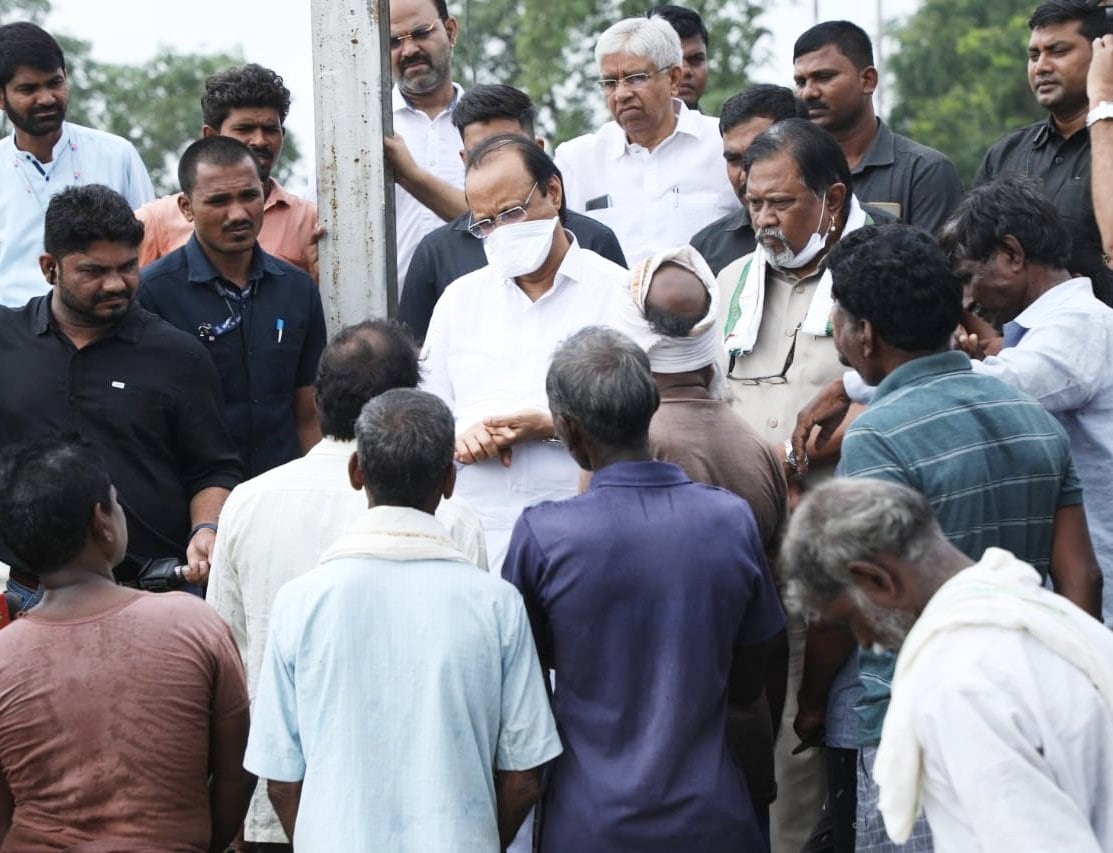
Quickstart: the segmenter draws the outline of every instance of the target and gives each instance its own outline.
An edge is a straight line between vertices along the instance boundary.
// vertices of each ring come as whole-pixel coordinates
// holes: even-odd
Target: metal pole
[[[383,135],[393,132],[390,105],[391,80],[388,48],[389,26],[388,0],[312,0],[313,47],[319,216],[329,235],[320,242],[320,289],[330,335],[343,326],[372,317],[393,316],[397,302],[393,181],[385,162]]]

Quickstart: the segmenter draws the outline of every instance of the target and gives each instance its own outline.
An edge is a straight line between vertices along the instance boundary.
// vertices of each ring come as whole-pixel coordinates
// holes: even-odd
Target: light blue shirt
[[[62,126],[62,135],[53,148],[51,163],[41,163],[30,153],[16,148],[13,134],[0,140],[0,305],[20,307],[33,297],[47,292],[49,287],[38,265],[42,253],[45,212],[52,197],[69,186],[102,184],[122,194],[134,210],[154,199],[154,191],[147,170],[133,145],[122,137],[66,122]]]
[[[1070,440],[1071,455],[1083,488],[1083,499],[1094,549],[1104,575],[1103,618],[1107,625],[1113,625],[1113,310],[1094,297],[1090,280],[1080,277],[1058,284],[1039,297],[1012,321],[1025,330],[1015,345],[972,365],[976,372],[993,375],[1031,395],[1062,424]]]
[[[453,548],[446,530],[427,513],[391,507],[370,509],[355,528],[325,555],[319,568],[284,585],[275,601],[244,766],[264,778],[282,781],[304,780],[294,841],[297,850],[498,851],[494,772],[534,769],[561,752],[523,602],[515,587],[446,552]],[[377,537],[397,541],[395,548],[364,544]],[[421,541],[434,541],[434,547],[422,552]]]

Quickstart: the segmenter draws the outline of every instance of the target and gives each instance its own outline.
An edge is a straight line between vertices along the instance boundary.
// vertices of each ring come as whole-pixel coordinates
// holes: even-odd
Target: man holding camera
[[[0,448],[50,431],[74,431],[91,441],[105,458],[127,520],[130,548],[115,572],[117,581],[134,583],[146,559],[172,557],[187,564],[182,579],[195,584],[206,580],[219,511],[229,492],[242,478],[240,463],[222,419],[217,373],[201,344],[132,303],[138,284],[138,249],[144,231],[124,197],[102,185],[70,187],[52,198],[46,212],[41,270],[53,290],[18,309],[0,309]],[[37,577],[0,540],[0,560],[12,565],[8,589],[20,593],[25,608],[42,597]]]

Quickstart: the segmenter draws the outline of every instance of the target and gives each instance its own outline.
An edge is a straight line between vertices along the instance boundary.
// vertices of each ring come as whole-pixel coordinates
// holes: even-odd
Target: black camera
[[[136,581],[140,589],[157,593],[180,590],[186,586],[187,582],[184,578],[184,572],[187,567],[181,564],[177,558],[155,558],[149,559],[144,563],[137,576]]]

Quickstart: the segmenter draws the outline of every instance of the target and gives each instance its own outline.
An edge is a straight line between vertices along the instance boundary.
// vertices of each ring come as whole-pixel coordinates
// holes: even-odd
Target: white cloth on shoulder
[[[763,315],[766,277],[769,260],[768,250],[759,242],[749,261],[742,266],[744,279],[734,293],[737,305],[728,306],[728,318],[724,344],[727,354],[746,355],[752,351],[756,343]],[[815,290],[801,329],[812,336],[825,337],[831,335],[830,317],[834,304],[831,294],[832,280],[830,271],[825,269]],[[869,220],[856,197],[852,195],[847,221],[840,238],[867,225]]]
[[[1081,671],[1093,684],[1113,714],[1113,663],[1096,651],[1108,648],[1108,628],[1066,599],[1042,587],[1036,570],[1003,549],[989,548],[981,561],[957,574],[935,593],[908,635],[897,659],[890,704],[885,720],[873,772],[880,789],[879,806],[889,835],[897,844],[906,841],[921,807],[925,761],[914,730],[915,700],[919,694],[916,665],[922,651],[941,633],[970,626],[988,626],[1026,632],[1069,664]]]

